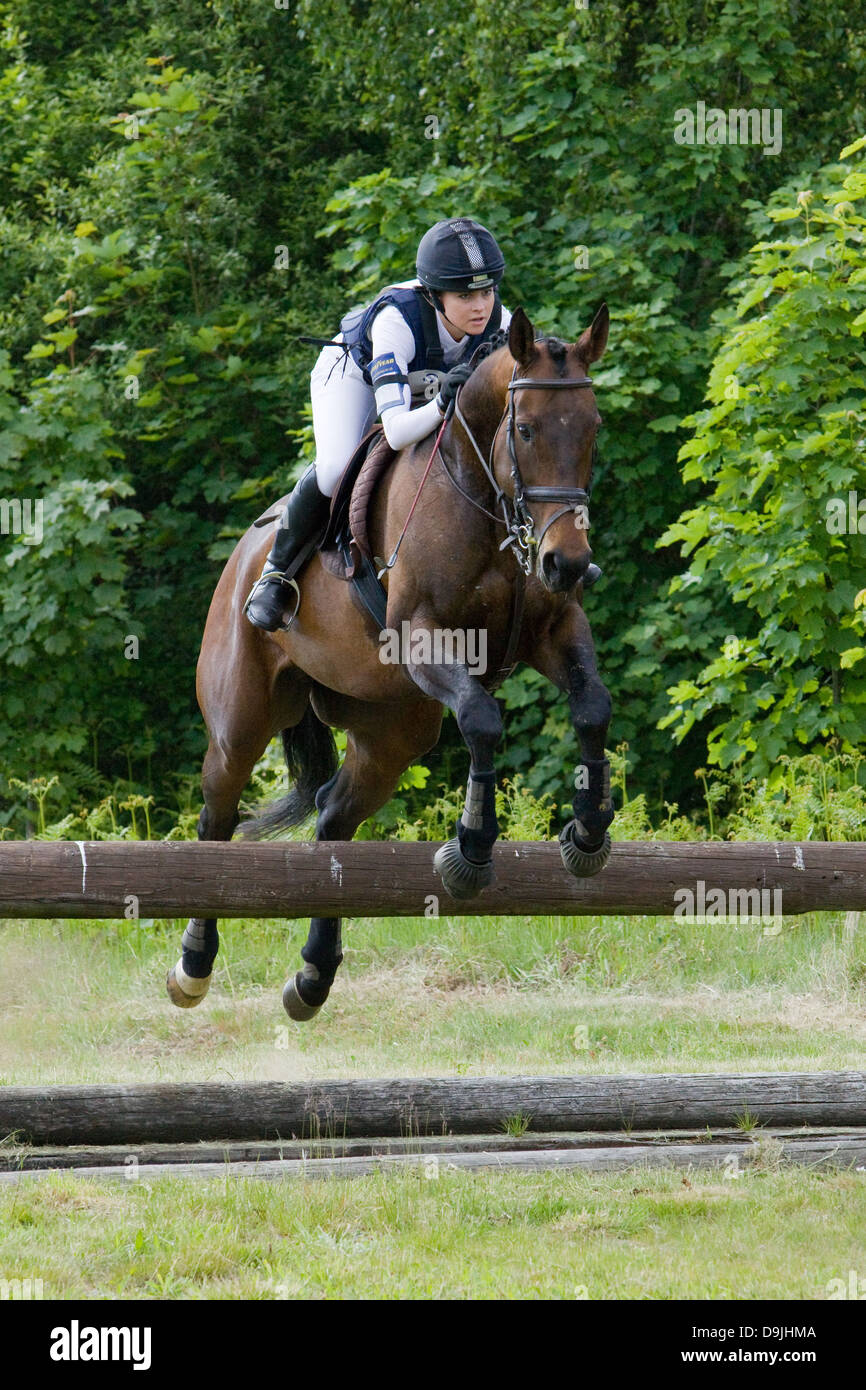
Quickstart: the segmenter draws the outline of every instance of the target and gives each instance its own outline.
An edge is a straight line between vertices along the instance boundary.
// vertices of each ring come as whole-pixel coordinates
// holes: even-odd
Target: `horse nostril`
[[[558,557],[557,552],[552,552],[548,551],[542,558],[542,573],[544,581],[548,586],[552,586],[555,582],[558,572]]]

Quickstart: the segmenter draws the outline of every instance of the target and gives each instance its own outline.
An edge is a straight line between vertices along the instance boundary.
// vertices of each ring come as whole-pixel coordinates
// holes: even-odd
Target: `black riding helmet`
[[[418,279],[429,291],[436,307],[442,312],[442,304],[437,291],[465,292],[498,285],[504,272],[505,259],[494,237],[482,224],[466,217],[440,221],[427,231],[420,241],[417,254],[416,269]]]

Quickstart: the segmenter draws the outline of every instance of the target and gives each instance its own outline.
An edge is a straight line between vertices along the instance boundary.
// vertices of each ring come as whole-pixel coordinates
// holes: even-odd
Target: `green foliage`
[[[818,753],[781,758],[781,775],[763,779],[745,779],[742,767],[709,775],[705,769],[695,771],[703,793],[704,807],[683,815],[676,804],[666,802],[661,813],[652,816],[645,793],[631,794],[628,784],[627,745],[622,744],[611,755],[611,783],[617,811],[611,834],[616,841],[781,840],[857,841],[866,837],[866,755],[844,752],[832,744]],[[120,783],[92,809],[84,806],[58,820],[49,820],[47,807],[57,802],[58,778],[37,777],[25,782],[11,779],[34,809],[34,835],[48,839],[195,839],[198,799],[192,777],[181,781],[171,806],[133,792]],[[380,815],[367,821],[356,838],[437,842],[452,837],[463,805],[463,788],[441,788],[435,796],[427,789],[421,813],[412,819],[412,809],[399,793]],[[558,817],[548,796],[536,797],[519,775],[497,786],[496,807],[502,840],[539,841],[555,837]],[[241,809],[245,812],[283,792],[285,779],[282,751],[276,739],[258,766]],[[414,765],[404,774],[399,791],[427,787],[428,769]],[[289,838],[308,839],[313,833],[313,820],[291,832]],[[345,738],[337,739],[341,754],[345,753]]]
[[[741,770],[731,773],[719,773],[713,785],[719,788],[719,800],[725,799],[730,806],[724,823],[726,838],[760,840],[806,840],[813,839],[858,841],[866,838],[866,758],[859,752],[846,754],[831,746],[813,754],[781,758],[779,773],[763,781],[744,781]]]
[[[360,102],[360,119],[389,134],[388,154],[376,172],[338,189],[327,208],[336,215],[322,234],[339,238],[334,268],[355,270],[348,299],[359,299],[379,280],[405,275],[418,235],[430,222],[459,208],[494,228],[508,259],[502,297],[510,307],[523,302],[539,329],[575,337],[603,297],[612,308],[609,353],[593,373],[605,423],[593,510],[592,542],[606,578],[587,598],[602,673],[614,697],[613,738],[628,740],[636,773],[656,807],[669,795],[691,799],[693,767],[707,756],[699,730],[687,735],[676,757],[658,722],[668,711],[665,687],[695,677],[695,650],[704,643],[707,611],[689,592],[668,592],[678,564],[674,551],[658,552],[657,539],[680,515],[693,492],[676,468],[684,414],[700,406],[710,354],[719,337],[712,311],[754,236],[750,218],[783,180],[834,156],[841,142],[839,112],[848,108],[863,65],[862,45],[849,30],[846,6],[831,4],[818,34],[808,13],[780,8],[775,0],[715,4],[699,10],[684,1],[655,9],[599,3],[570,15],[550,2],[527,9],[509,0],[504,4],[478,3],[462,19],[443,5],[425,6],[426,34],[391,23],[392,5],[381,6],[381,24],[354,30],[342,51]],[[533,788],[564,797],[576,751],[561,696],[522,670],[503,688],[512,723],[502,764],[508,772],[527,769]],[[673,141],[674,112],[701,99],[710,105],[783,109],[785,137],[778,157],[746,145],[680,146]],[[423,104],[401,88],[384,111],[377,103],[384,71],[405,61],[416,51]],[[721,586],[710,615],[722,634],[736,631],[733,601]],[[320,58],[331,45],[330,23],[351,7],[332,0],[313,44]],[[496,34],[509,32],[509,62],[503,65]],[[438,139],[429,139],[429,112],[437,117]],[[451,747],[457,732],[445,724]]]
[[[194,695],[194,666],[208,604],[224,559],[251,518],[284,490],[298,466],[286,437],[304,409],[309,353],[290,342],[285,317],[309,329],[313,313],[338,316],[340,292],[325,282],[321,253],[302,199],[317,201],[347,140],[335,121],[326,150],[322,118],[306,106],[310,85],[295,63],[280,62],[295,40],[286,14],[242,15],[238,6],[209,6],[180,4],[169,22],[156,0],[140,14],[141,24],[99,26],[100,6],[86,8],[69,27],[82,46],[71,71],[61,62],[36,6],[3,5],[0,130],[4,151],[0,283],[0,497],[10,504],[38,499],[44,510],[42,543],[4,532],[0,540],[3,587],[0,597],[0,787],[3,824],[33,825],[33,812],[3,775],[26,779],[50,770],[62,779],[51,795],[63,801],[109,793],[119,775],[136,779],[139,793],[153,793],[177,771],[193,774],[204,746]]]
[[[744,759],[746,774],[783,776],[780,757],[835,734],[851,746],[861,740],[866,714],[866,611],[857,597],[866,571],[866,501],[859,512],[857,487],[864,480],[866,359],[866,252],[866,163],[861,157],[852,166],[836,164],[819,171],[809,189],[769,212],[781,234],[752,248],[748,278],[735,283],[736,307],[723,318],[727,334],[710,371],[708,394],[713,405],[689,419],[696,434],[681,450],[685,480],[698,479],[709,486],[708,495],[667,530],[660,543],[681,542],[681,553],[692,558],[688,571],[671,583],[673,594],[693,589],[705,609],[707,636],[719,633],[712,612],[720,585],[746,610],[700,672],[671,689],[672,712],[662,722],[683,737],[698,720],[712,721],[707,735],[708,759],[725,767]],[[866,144],[866,136],[844,153],[858,155]]]
[[[740,329],[715,311],[756,236],[769,241],[764,207],[779,187],[819,189],[813,171],[832,159],[862,117],[864,47],[848,3],[830,0],[820,16],[770,0],[674,0],[661,7],[597,0],[585,11],[507,0],[405,7],[392,0],[297,0],[292,10],[231,0],[143,0],[134,13],[94,0],[0,0],[0,500],[44,502],[44,541],[0,534],[0,826],[36,828],[37,803],[6,779],[60,778],[48,795],[49,811],[153,794],[154,834],[170,827],[175,773],[188,792],[204,747],[193,672],[210,596],[236,537],[293,479],[311,455],[307,377],[313,359],[296,332],[333,333],[342,312],[387,281],[409,275],[419,234],[437,218],[462,211],[488,222],[507,251],[506,304],[523,303],[540,329],[575,336],[603,296],[613,311],[609,353],[594,374],[605,423],[591,538],[606,577],[587,599],[603,674],[614,695],[613,741],[629,741],[630,777],[656,820],[668,797],[692,809],[695,765],[707,759],[703,725],[676,729],[682,743],[673,757],[665,689],[690,682],[711,700],[698,675],[726,633],[756,641],[766,620],[721,581],[709,602],[697,584],[669,585],[683,562],[657,539],[718,480],[678,473],[683,416],[701,408],[708,362]],[[855,719],[866,645],[838,546],[832,547],[832,602],[820,595],[811,619],[835,618],[830,639],[808,634],[802,675],[818,689],[791,696],[790,722],[812,739]],[[577,750],[562,697],[525,670],[508,681],[503,774],[565,809]],[[785,141],[777,158],[747,146],[677,146],[672,113],[697,102],[784,109]],[[842,291],[819,258],[810,264],[767,244],[765,272],[808,276],[826,311],[825,345],[855,347],[838,325]],[[450,719],[427,785],[463,785],[467,758]],[[418,816],[429,789],[406,785],[370,830],[380,834]],[[842,473],[852,464],[858,421],[820,420]],[[813,220],[808,254],[838,229]],[[704,712],[705,717],[748,720],[746,706]],[[857,412],[860,405],[828,396],[819,404]]]

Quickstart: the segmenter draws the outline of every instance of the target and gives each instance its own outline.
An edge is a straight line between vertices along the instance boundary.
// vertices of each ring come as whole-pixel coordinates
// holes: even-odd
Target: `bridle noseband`
[[[473,447],[494,490],[496,504],[501,506],[507,534],[499,549],[512,548],[516,559],[528,577],[532,571],[537,550],[551,526],[565,514],[583,508],[586,517],[591,492],[583,488],[532,486],[524,486],[515,449],[515,392],[520,389],[558,389],[591,387],[592,379],[588,377],[568,380],[550,379],[515,378],[516,363],[508,386],[509,402],[497,427],[490,447],[489,460],[485,460],[459,405],[459,391],[454,411]],[[497,483],[492,466],[496,443],[502,423],[506,422],[506,437],[514,488],[513,497],[509,497]],[[537,539],[534,533],[534,522],[528,506],[530,502],[559,502],[563,504],[547,522]]]

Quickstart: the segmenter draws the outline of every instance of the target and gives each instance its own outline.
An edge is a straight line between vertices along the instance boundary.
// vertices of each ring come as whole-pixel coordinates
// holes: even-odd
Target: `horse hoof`
[[[298,1022],[307,1021],[313,1018],[321,1009],[321,1004],[311,1005],[305,1002],[299,993],[298,984],[300,977],[299,973],[289,979],[284,987],[282,998],[283,1006],[286,1012],[291,1019]]]
[[[434,869],[442,876],[443,885],[452,897],[459,899],[467,899],[473,897],[493,881],[494,874],[492,862],[484,864],[476,864],[468,860],[463,856],[458,840],[454,838],[441,846],[434,855]]]
[[[187,976],[183,971],[179,961],[168,973],[166,979],[166,987],[168,995],[172,1003],[181,1008],[192,1008],[199,1004],[207,992],[211,981],[211,975],[198,979]]]
[[[561,856],[564,866],[573,876],[581,878],[594,876],[602,870],[608,861],[611,851],[611,838],[606,830],[602,844],[595,850],[586,850],[579,847],[572,838],[574,821],[571,821],[562,831],[559,836]]]

